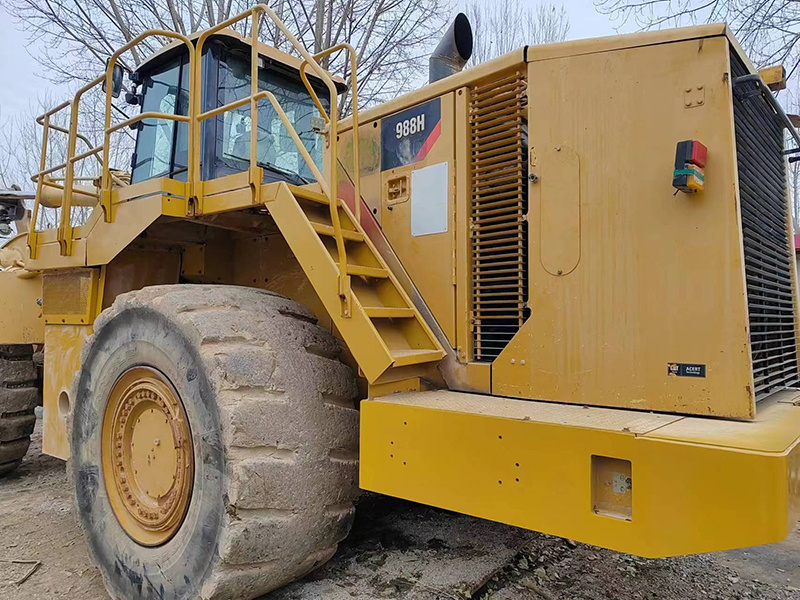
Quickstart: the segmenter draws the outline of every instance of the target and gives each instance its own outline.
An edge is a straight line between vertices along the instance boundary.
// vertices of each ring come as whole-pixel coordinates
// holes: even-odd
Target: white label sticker
[[[448,185],[448,163],[445,162],[414,170],[411,175],[411,233],[414,237],[447,232],[448,228],[448,206],[449,202]]]

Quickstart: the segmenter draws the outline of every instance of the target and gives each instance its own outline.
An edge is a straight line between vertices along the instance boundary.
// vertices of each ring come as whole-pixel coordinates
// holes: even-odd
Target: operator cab
[[[259,90],[268,90],[275,95],[317,166],[322,169],[324,138],[314,127],[320,115],[299,75],[300,59],[263,45],[259,49]],[[137,86],[135,92],[127,95],[128,103],[142,106],[141,110],[183,115],[188,114],[190,69],[185,44],[175,43],[154,54],[132,74],[131,80]],[[250,95],[250,44],[231,30],[214,35],[204,45],[202,57],[202,80],[200,86],[203,113]],[[132,184],[162,176],[186,182],[187,162],[188,123],[162,119],[146,119],[134,125],[137,131],[135,149],[132,159]],[[248,170],[249,164],[250,136],[250,105],[246,105],[203,121],[200,140],[201,178],[206,181]],[[283,181],[299,185],[312,182],[315,178],[270,102],[264,99],[259,103],[257,164],[264,171],[264,183]],[[329,92],[323,82],[309,73],[308,77],[326,111],[330,108]],[[345,90],[343,82],[335,81],[340,92]]]

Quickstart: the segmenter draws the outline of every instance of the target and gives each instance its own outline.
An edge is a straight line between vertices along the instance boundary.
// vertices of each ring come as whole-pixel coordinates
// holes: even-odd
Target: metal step
[[[419,350],[411,349],[409,350],[391,350],[391,354],[394,359],[393,367],[398,367],[403,366],[419,364],[437,361],[443,358],[439,350]]]
[[[381,306],[383,307],[364,307],[364,310],[370,318],[414,318],[414,311],[412,308],[390,307]]]
[[[318,234],[330,237],[334,237],[335,233],[332,226],[312,221],[311,222],[314,229]],[[341,231],[344,240],[358,242],[364,242],[364,235],[358,232],[343,228]]]
[[[326,195],[320,192],[317,192],[304,187],[296,186],[287,184],[295,197],[300,199],[307,200],[324,205],[329,206],[329,201]]]
[[[386,269],[377,267],[370,267],[361,265],[347,264],[347,273],[348,275],[372,278],[388,278],[389,274]]]

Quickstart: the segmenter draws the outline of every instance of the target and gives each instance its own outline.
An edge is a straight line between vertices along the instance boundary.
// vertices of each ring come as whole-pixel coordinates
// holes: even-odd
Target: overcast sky
[[[0,118],[4,120],[24,110],[31,104],[36,104],[36,98],[48,92],[59,99],[67,99],[67,90],[62,88],[38,76],[39,66],[31,55],[32,50],[25,34],[19,30],[18,26],[0,5],[0,72],[4,81],[0,88]],[[615,34],[614,24],[605,16],[597,13],[592,0],[565,0],[564,4],[568,11],[571,25],[569,38],[575,39]],[[521,0],[528,4],[536,4],[535,0]]]
[[[56,87],[36,75],[39,68],[37,64],[27,51],[28,43],[25,35],[17,29],[11,18],[0,5],[0,73],[3,79],[3,83],[0,87],[0,115],[4,119],[23,109],[31,102],[35,102],[37,95]]]

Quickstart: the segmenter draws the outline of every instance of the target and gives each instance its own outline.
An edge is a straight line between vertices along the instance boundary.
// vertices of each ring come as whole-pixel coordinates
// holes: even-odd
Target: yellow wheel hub
[[[136,367],[125,372],[115,384],[109,397],[103,421],[102,457],[105,485],[111,506],[121,526],[132,539],[145,546],[158,546],[170,540],[180,527],[188,509],[193,485],[194,459],[190,430],[182,402],[171,383],[158,371],[145,367]]]

